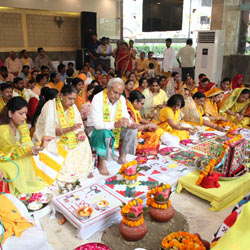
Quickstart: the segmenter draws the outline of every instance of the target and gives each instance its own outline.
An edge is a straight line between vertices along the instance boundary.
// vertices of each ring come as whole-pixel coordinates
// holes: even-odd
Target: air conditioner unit
[[[215,82],[219,87],[221,81],[222,73],[222,69],[224,50],[224,42],[225,34],[224,30],[213,30],[209,31],[198,31],[197,51],[196,58],[195,79],[198,83],[198,76],[201,72],[207,75],[211,82]]]

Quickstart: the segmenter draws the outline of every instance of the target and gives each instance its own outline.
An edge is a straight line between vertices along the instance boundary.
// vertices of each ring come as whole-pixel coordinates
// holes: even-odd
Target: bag
[[[169,147],[178,147],[180,142],[180,138],[176,136],[170,134],[166,132],[167,133],[165,133],[161,136],[161,140],[163,144],[167,145]]]

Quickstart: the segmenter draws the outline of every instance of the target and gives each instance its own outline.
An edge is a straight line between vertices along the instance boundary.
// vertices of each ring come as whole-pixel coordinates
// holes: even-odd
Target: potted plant
[[[126,184],[128,185],[136,183],[137,179],[139,175],[138,172],[141,170],[138,168],[138,164],[136,160],[129,162],[125,164],[123,164],[119,171],[119,174],[121,174]]]
[[[137,241],[143,238],[146,234],[148,230],[147,224],[144,220],[143,215],[143,201],[140,199],[134,199],[128,203],[124,203],[122,207],[121,208],[121,214],[123,218],[119,225],[119,230],[124,239],[128,241]]]
[[[169,199],[171,192],[171,187],[169,184],[165,184],[161,183],[161,184],[151,189],[147,194],[147,204],[149,207],[149,214],[152,219],[158,222],[165,222],[171,219],[174,215],[174,209],[171,204],[171,202]]]

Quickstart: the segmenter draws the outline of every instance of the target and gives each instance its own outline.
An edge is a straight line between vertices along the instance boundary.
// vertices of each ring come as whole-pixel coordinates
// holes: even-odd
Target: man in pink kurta
[[[10,55],[5,61],[4,64],[7,68],[8,72],[14,75],[14,77],[16,77],[20,74],[22,70],[22,66],[20,61],[17,57],[16,52],[12,51],[11,50]]]

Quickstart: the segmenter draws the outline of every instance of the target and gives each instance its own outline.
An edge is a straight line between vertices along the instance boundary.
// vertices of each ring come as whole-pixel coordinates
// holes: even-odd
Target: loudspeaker
[[[96,12],[87,12],[83,11],[82,13],[81,11],[81,48],[87,48],[89,44],[89,42],[91,38],[91,34],[97,32],[96,23]]]
[[[84,56],[85,52],[84,54],[84,49],[77,49],[76,52],[76,64],[75,66],[77,70],[82,70],[84,63]]]

